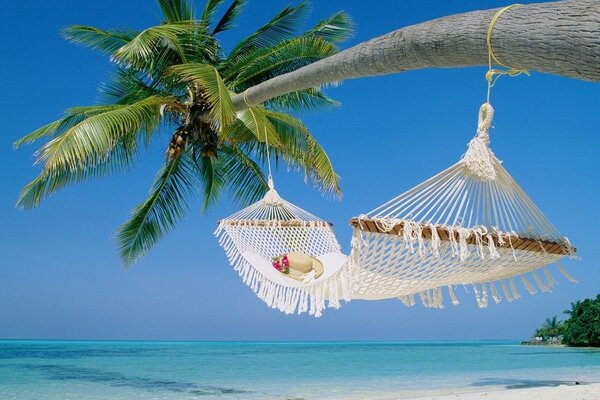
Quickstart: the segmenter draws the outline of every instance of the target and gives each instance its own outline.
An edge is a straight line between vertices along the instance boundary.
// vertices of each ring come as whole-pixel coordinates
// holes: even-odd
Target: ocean
[[[497,341],[429,342],[222,342],[97,341],[0,341],[0,400],[115,400],[248,399],[391,399],[427,394],[567,384],[600,382],[600,350],[551,347],[522,346],[515,342]]]

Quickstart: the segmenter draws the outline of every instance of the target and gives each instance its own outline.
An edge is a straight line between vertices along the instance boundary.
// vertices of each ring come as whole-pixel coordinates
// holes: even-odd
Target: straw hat
[[[298,281],[307,282],[317,279],[323,274],[324,270],[323,263],[316,258],[300,252],[292,252],[276,257],[273,261],[273,266],[281,272]]]

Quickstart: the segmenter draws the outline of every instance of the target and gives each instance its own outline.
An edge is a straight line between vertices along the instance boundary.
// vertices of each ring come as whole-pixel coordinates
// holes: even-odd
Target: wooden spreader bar
[[[497,234],[491,234],[494,245],[498,248],[511,248],[511,241],[513,250],[521,250],[537,252],[544,252],[559,255],[565,255],[576,252],[574,247],[569,248],[565,243],[527,238],[520,238],[513,234],[510,238],[510,242],[507,237],[504,244],[500,246]],[[352,218],[349,223],[354,227],[366,232],[395,235],[403,235],[404,222],[397,223],[390,231],[385,231],[380,228],[380,224],[376,220]],[[440,239],[444,241],[450,241],[450,234],[453,234],[457,242],[458,240],[458,232],[451,233],[447,228],[437,227],[436,229]],[[423,225],[422,234],[425,239],[431,239],[432,232],[430,227]],[[476,240],[474,235],[467,240],[467,244],[476,244]],[[488,244],[488,237],[485,236],[481,238],[484,245]]]
[[[330,227],[334,225],[330,222],[322,221],[304,221],[293,219],[294,220],[279,221],[275,222],[271,221],[259,220],[231,220],[219,221],[219,224],[223,223],[230,226],[250,226],[261,227],[270,226],[293,227],[305,227],[312,223],[314,227]]]

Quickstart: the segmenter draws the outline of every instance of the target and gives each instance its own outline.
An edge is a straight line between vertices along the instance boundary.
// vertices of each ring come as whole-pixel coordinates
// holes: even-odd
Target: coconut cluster
[[[189,140],[190,135],[187,131],[184,126],[180,126],[173,135],[168,147],[168,153],[169,157],[173,160],[177,158],[186,147]]]
[[[200,153],[202,157],[217,157],[218,142],[219,138],[217,131],[213,130],[211,126],[207,124],[201,132],[200,138],[202,142],[202,147]]]
[[[184,123],[177,128],[172,137],[167,149],[167,155],[173,160],[177,158],[189,146],[193,146],[194,151],[199,150],[200,156],[208,158],[217,156],[217,152],[219,145],[219,135],[213,124],[206,118],[209,111],[209,107],[207,103],[200,102],[190,106],[188,114],[184,119]]]

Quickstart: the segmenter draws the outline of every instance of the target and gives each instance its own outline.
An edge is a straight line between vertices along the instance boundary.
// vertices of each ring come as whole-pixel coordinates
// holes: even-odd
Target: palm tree
[[[127,264],[135,262],[180,221],[189,207],[188,200],[200,187],[204,209],[215,203],[224,190],[240,203],[252,202],[264,194],[267,188],[267,180],[260,166],[267,160],[267,145],[274,160],[304,171],[305,177],[324,192],[340,194],[338,178],[327,155],[302,122],[284,111],[335,105],[335,101],[323,94],[320,84],[274,97],[264,103],[236,112],[231,98],[260,83],[335,54],[337,50],[336,44],[348,38],[352,31],[352,22],[344,12],[338,12],[305,32],[296,33],[308,9],[307,3],[286,7],[263,26],[241,41],[227,54],[217,40],[220,33],[232,28],[247,0],[233,0],[217,20],[217,13],[224,0],[208,0],[198,19],[189,0],[158,0],[163,19],[160,24],[138,32],[130,30],[106,30],[89,26],[71,26],[63,32],[67,40],[105,53],[116,64],[112,78],[99,89],[103,103],[68,109],[61,118],[30,133],[15,143],[16,148],[41,139],[47,140],[36,153],[37,163],[42,167],[41,174],[22,189],[17,205],[23,208],[37,207],[43,199],[64,186],[130,167],[137,158],[141,146],[149,144],[161,131],[168,131],[171,139],[165,143],[165,164],[156,175],[149,197],[134,209],[130,219],[119,228],[117,234],[122,259]]]
[[[562,334],[562,327],[563,323],[557,319],[557,316],[546,319],[541,328],[541,329],[536,332],[537,333],[544,338],[548,337],[552,338],[556,338]]]
[[[576,302],[571,302],[570,305],[571,308],[567,310],[564,310],[563,313],[568,315],[570,316],[574,316],[578,308],[581,306],[582,302],[581,300],[577,300]]]

